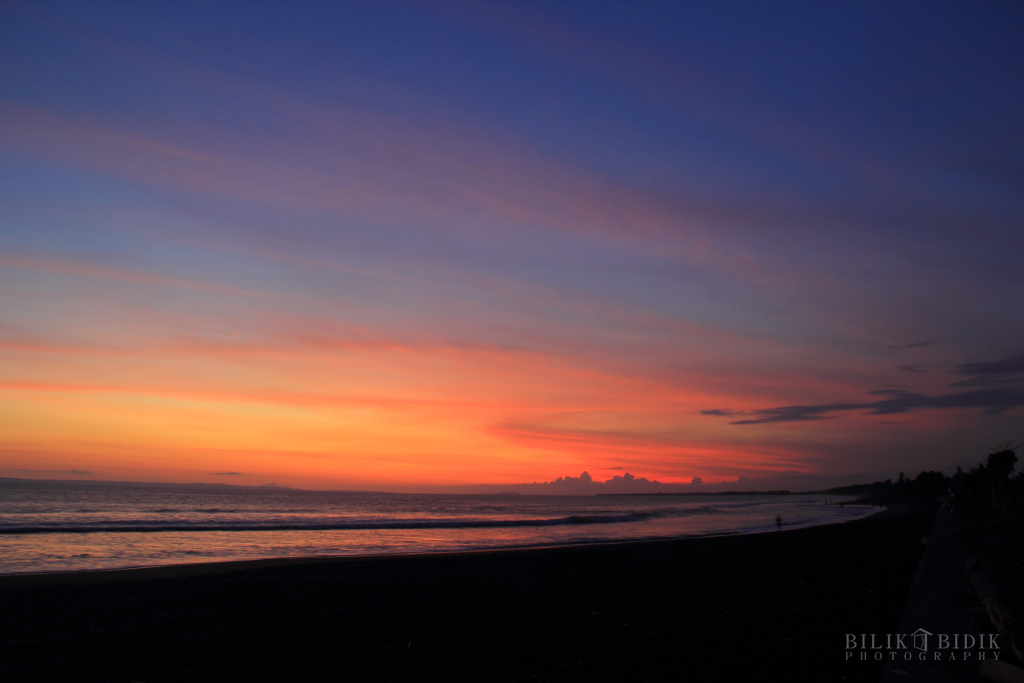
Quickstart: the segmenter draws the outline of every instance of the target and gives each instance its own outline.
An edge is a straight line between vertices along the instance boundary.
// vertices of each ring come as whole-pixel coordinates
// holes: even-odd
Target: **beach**
[[[447,680],[506,681],[605,681],[753,679],[767,672],[785,672],[788,680],[877,680],[883,663],[845,661],[844,634],[895,630],[935,512],[931,506],[903,506],[857,521],[780,532],[675,540],[584,545],[558,548],[346,558],[286,559],[131,570],[0,576],[2,671],[5,680],[145,681],[215,680],[398,681]]]
[[[1024,276],[1024,2],[556,2],[501,0],[266,2],[0,0],[0,683],[511,682],[978,683],[981,677],[1024,683],[1024,454]]]

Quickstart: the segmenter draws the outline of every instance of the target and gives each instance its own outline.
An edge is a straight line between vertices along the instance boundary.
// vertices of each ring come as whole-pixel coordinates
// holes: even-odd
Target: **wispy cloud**
[[[897,368],[906,372],[915,373],[922,373],[926,372],[926,365],[918,365],[910,364],[908,365],[903,365],[897,366]]]
[[[217,293],[264,298],[277,298],[278,295],[200,281],[161,276],[146,272],[96,266],[78,260],[35,258],[31,256],[5,255],[0,257],[0,266],[75,277],[94,278],[127,284],[160,287],[167,287]]]
[[[988,386],[1007,382],[1024,381],[1024,354],[1018,354],[1000,360],[989,362],[974,362],[957,365],[954,369],[957,373],[970,376],[968,378],[952,383],[954,387]]]
[[[901,349],[920,348],[932,345],[938,342],[935,340],[924,340],[926,341],[921,341],[898,345],[889,345],[889,348],[894,349]]]
[[[45,469],[43,470],[35,469],[13,468],[13,471],[31,473],[50,473],[71,474],[78,475],[95,474],[95,472],[84,470],[73,469],[65,470]]]
[[[952,383],[953,387],[982,387],[974,390],[935,395],[915,393],[900,389],[880,389],[869,391],[868,395],[880,395],[888,398],[870,402],[842,402],[786,406],[742,412],[718,409],[701,411],[703,415],[733,417],[743,415],[747,418],[729,422],[735,425],[751,425],[773,423],[814,421],[834,418],[843,413],[864,410],[873,415],[887,415],[905,413],[925,409],[979,409],[991,416],[1024,405],[1024,355],[1016,355],[998,361],[990,362],[967,363],[956,366],[957,372],[972,376],[968,379]]]

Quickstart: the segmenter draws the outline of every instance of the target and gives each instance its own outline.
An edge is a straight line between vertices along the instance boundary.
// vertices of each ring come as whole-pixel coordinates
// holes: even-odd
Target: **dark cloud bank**
[[[967,378],[949,384],[952,388],[965,390],[934,396],[893,389],[870,390],[869,395],[884,397],[877,400],[856,403],[844,402],[786,406],[743,412],[726,409],[701,410],[701,415],[740,418],[728,424],[743,425],[820,420],[835,417],[837,413],[866,409],[871,415],[893,415],[926,408],[953,409],[979,409],[988,415],[996,415],[1013,408],[1024,406],[1024,354],[1018,354],[995,362],[966,363],[955,366],[955,371]],[[917,366],[903,366],[904,369]]]

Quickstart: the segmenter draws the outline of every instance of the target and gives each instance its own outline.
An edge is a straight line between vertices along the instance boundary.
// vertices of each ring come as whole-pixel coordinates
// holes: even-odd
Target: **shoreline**
[[[204,561],[159,565],[143,565],[97,569],[75,569],[35,572],[0,573],[0,589],[10,586],[33,586],[104,583],[126,581],[141,581],[229,574],[282,566],[358,561],[385,558],[389,559],[471,555],[494,553],[538,552],[565,548],[632,545],[671,542],[683,542],[699,539],[745,537],[765,534],[788,533],[809,529],[856,523],[894,513],[891,508],[914,504],[892,504],[883,506],[877,511],[854,519],[799,526],[781,530],[703,534],[686,536],[621,539],[552,544],[396,553],[383,553],[311,555]]]
[[[76,574],[18,575],[0,583],[6,619],[0,621],[0,640],[6,648],[0,668],[10,680],[97,681],[111,682],[336,680],[357,681],[660,681],[745,679],[780,670],[791,680],[877,682],[882,665],[846,660],[844,633],[891,633],[897,626],[935,514],[934,505],[906,505],[847,522],[767,533],[523,549],[332,558],[280,558],[275,561],[212,563],[190,570],[188,565],[127,570],[152,580],[125,580],[126,571],[97,572],[91,582]]]

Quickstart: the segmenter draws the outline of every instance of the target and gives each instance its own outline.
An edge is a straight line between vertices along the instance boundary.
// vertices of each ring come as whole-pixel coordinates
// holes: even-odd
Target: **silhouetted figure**
[[[777,528],[778,531],[781,531],[782,525],[782,520],[781,516],[776,516],[775,521]]]

